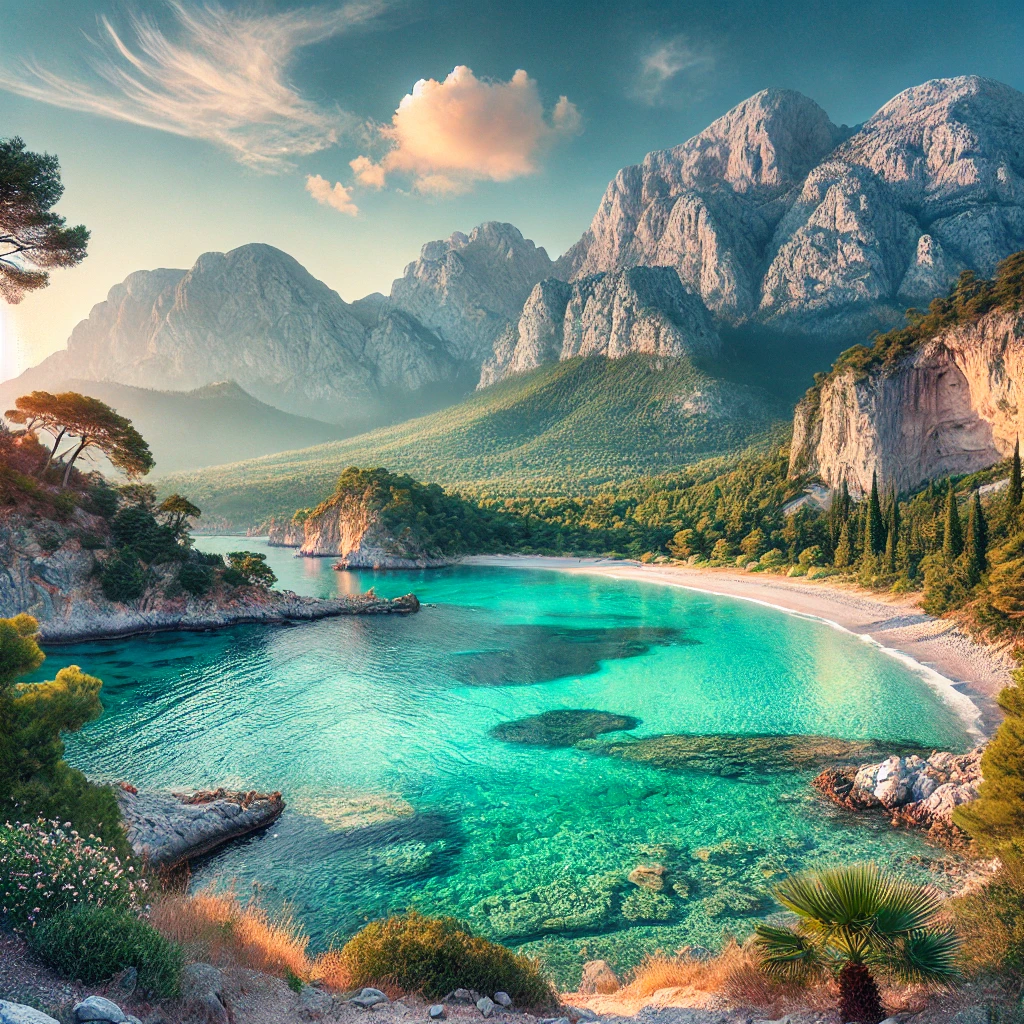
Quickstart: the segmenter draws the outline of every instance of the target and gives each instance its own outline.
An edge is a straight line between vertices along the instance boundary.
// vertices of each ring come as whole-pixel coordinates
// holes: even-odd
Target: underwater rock
[[[665,883],[664,877],[666,870],[662,864],[652,864],[650,865],[640,865],[633,869],[628,876],[628,880],[635,885],[658,893],[663,890]]]
[[[627,920],[635,922],[642,921],[666,921],[671,917],[675,906],[672,900],[661,893],[642,888],[637,888],[624,899],[621,906],[622,916]]]
[[[669,771],[693,771],[744,780],[772,773],[814,769],[831,762],[855,762],[875,755],[879,748],[875,741],[851,741],[822,736],[706,735],[667,734],[658,736],[635,739],[628,738],[609,742],[583,741],[580,747],[596,754],[615,757]]]
[[[437,858],[443,849],[437,844],[428,844],[422,841],[415,840],[407,842],[395,843],[379,850],[371,850],[368,854],[372,870],[376,873],[390,878],[403,879],[434,874]]]
[[[384,793],[370,793],[354,791],[334,792],[297,797],[293,802],[293,810],[319,819],[332,831],[340,832],[366,828],[403,818],[412,817],[415,813],[414,807],[398,795]]]
[[[700,901],[700,906],[709,918],[723,915],[742,916],[753,916],[761,913],[769,903],[767,894],[760,893],[734,882],[728,882],[717,887],[715,892]]]
[[[615,871],[583,878],[577,881],[563,878],[514,895],[488,897],[474,906],[471,912],[472,917],[498,940],[523,939],[551,932],[567,933],[600,929],[612,921],[614,896],[622,877]]]
[[[585,739],[592,739],[603,733],[635,729],[640,723],[638,719],[628,716],[587,709],[574,710],[555,710],[498,725],[491,730],[491,735],[501,741],[554,748],[570,747]]]

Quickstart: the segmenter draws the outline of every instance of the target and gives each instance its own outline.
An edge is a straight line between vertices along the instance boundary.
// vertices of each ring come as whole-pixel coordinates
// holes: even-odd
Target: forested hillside
[[[211,517],[245,527],[317,503],[331,493],[340,472],[348,465],[383,466],[424,481],[462,489],[482,487],[501,495],[542,494],[578,495],[608,484],[664,472],[692,462],[741,450],[752,438],[789,416],[787,407],[761,391],[711,378],[686,360],[633,356],[621,359],[576,358],[504,381],[447,410],[346,440],[197,472],[166,477],[162,482],[167,491],[187,488]]]

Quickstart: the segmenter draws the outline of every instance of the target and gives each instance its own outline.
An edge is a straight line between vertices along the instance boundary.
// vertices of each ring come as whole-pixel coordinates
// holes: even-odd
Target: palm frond
[[[895,936],[915,932],[928,927],[935,919],[942,907],[943,897],[939,891],[931,887],[924,887],[894,878],[884,878],[883,882],[884,892],[875,916],[875,926],[878,933],[887,936]]]
[[[885,881],[877,865],[869,863],[840,866],[818,871],[809,871],[789,877],[776,887],[775,895],[779,902],[799,915],[812,929],[829,931],[836,927],[866,924],[872,919],[882,901]]]
[[[824,966],[822,951],[813,938],[799,934],[789,929],[759,923],[755,930],[755,944],[761,956],[761,968],[766,975],[782,980],[799,981],[820,972]]]
[[[959,958],[961,942],[952,929],[921,929],[880,946],[873,954],[869,963],[898,981],[908,983],[928,983],[949,984],[955,982],[960,975]]]

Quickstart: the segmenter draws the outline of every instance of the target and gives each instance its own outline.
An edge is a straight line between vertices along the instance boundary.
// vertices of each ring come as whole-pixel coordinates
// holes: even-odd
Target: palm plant
[[[943,899],[937,890],[896,879],[870,863],[850,865],[792,875],[775,889],[776,899],[799,918],[793,928],[758,925],[755,940],[762,954],[761,967],[768,976],[783,980],[799,981],[829,975],[838,977],[841,1021],[876,1024],[885,1019],[876,977],[883,976],[904,982],[949,983],[957,978],[959,941],[953,931],[937,922]]]

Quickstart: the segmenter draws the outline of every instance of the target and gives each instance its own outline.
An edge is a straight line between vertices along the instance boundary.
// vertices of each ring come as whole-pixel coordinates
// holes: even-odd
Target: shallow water
[[[320,597],[374,587],[385,596],[414,590],[427,605],[417,616],[343,618],[286,627],[241,627],[204,634],[171,634],[50,649],[46,673],[73,662],[104,679],[105,716],[68,741],[69,760],[96,776],[130,780],[139,786],[232,786],[283,790],[290,806],[276,826],[197,865],[195,884],[233,884],[242,895],[257,887],[266,904],[290,903],[320,947],[378,915],[410,907],[461,917],[485,934],[542,955],[565,985],[575,983],[582,961],[603,956],[624,969],[652,950],[719,944],[724,931],[743,934],[771,906],[770,881],[783,871],[835,857],[875,859],[923,879],[932,850],[917,836],[825,806],[808,788],[814,769],[778,760],[736,778],[728,763],[702,759],[701,770],[680,770],[658,759],[601,756],[602,743],[667,734],[801,734],[967,748],[963,723],[917,673],[861,640],[820,623],[727,598],[637,582],[547,571],[473,567],[400,574],[335,573],[327,560],[304,560],[251,539],[203,538],[206,550],[266,549],[283,586]],[[495,725],[556,709],[594,709],[639,718],[639,727],[563,749],[504,742],[490,734]],[[661,891],[635,886],[626,876],[641,864],[662,864]]]

